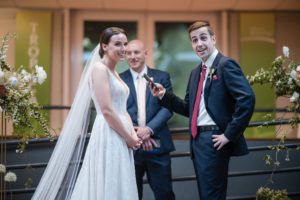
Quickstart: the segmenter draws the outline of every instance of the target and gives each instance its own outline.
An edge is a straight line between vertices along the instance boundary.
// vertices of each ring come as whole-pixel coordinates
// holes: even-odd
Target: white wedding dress
[[[127,145],[123,138],[111,128],[102,115],[99,104],[95,96],[95,90],[101,89],[101,85],[97,86],[91,86],[92,93],[91,95],[94,102],[97,114],[93,127],[89,142],[87,147],[82,166],[77,179],[75,185],[71,198],[73,200],[138,200],[138,195],[135,177],[133,151],[127,147]],[[110,87],[111,91],[113,107],[119,115],[121,121],[128,130],[132,130],[132,125],[127,116],[126,104],[129,93],[129,90],[125,83],[120,80],[108,70]]]

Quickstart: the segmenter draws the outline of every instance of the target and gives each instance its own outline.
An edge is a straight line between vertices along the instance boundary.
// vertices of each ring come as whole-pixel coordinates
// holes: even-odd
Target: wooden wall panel
[[[57,8],[59,5],[59,0],[14,0],[17,6],[17,7],[32,8]]]
[[[196,1],[198,0],[193,0],[190,8],[188,9],[195,11],[204,10],[202,11],[213,10],[225,10],[232,9],[235,5],[237,1],[235,0],[225,0],[227,1],[219,0],[204,0]]]
[[[64,8],[68,8],[85,9],[103,9],[104,7],[104,0],[58,0],[61,7]]]
[[[246,11],[260,10],[264,11],[269,10],[273,11],[276,10],[300,10],[300,0],[162,0],[115,0],[0,0],[0,7],[7,7],[30,8],[65,8],[88,9],[122,10],[149,11],[206,11],[229,10],[248,10]]]
[[[132,0],[128,1],[120,0],[103,0],[104,7],[105,9],[120,10],[146,10],[147,8],[147,1],[145,0]]]
[[[189,8],[192,3],[193,0],[156,0],[148,0],[147,3],[147,8],[145,9],[152,11],[187,11],[191,10]]]

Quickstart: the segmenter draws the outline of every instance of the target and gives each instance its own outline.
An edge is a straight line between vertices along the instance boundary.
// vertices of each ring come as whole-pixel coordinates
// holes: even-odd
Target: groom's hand
[[[153,138],[149,138],[149,139],[143,141],[143,142],[142,146],[143,150],[148,151],[154,150],[152,149],[159,146],[158,145]]]
[[[219,150],[230,141],[224,136],[226,135],[222,134],[220,135],[212,135],[212,136],[215,149],[216,147],[218,151]]]
[[[149,139],[151,134],[151,130],[147,127],[134,127],[138,137],[142,139],[143,141]]]
[[[153,146],[151,142],[151,138],[148,139],[143,141],[142,147],[144,151],[151,151],[153,148]]]
[[[153,84],[154,83],[149,82],[150,92],[151,90],[152,95],[157,97],[161,99],[164,95],[166,91],[166,90],[161,84],[157,83],[155,83],[156,87],[156,89]]]

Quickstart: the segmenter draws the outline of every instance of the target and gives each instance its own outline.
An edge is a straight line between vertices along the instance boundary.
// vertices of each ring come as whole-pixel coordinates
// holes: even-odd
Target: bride
[[[46,169],[32,198],[34,200],[49,200],[56,199],[63,200],[67,199],[78,200],[138,200],[135,178],[133,154],[132,148],[139,148],[141,144],[141,140],[136,135],[130,118],[126,110],[126,102],[129,94],[129,90],[125,83],[122,81],[115,70],[116,64],[125,57],[125,50],[127,43],[127,35],[124,30],[116,27],[111,27],[104,30],[100,36],[100,43],[94,50],[83,72],[71,109],[65,122],[63,128]],[[79,171],[87,130],[91,100],[94,102],[97,114],[83,160],[81,169]]]

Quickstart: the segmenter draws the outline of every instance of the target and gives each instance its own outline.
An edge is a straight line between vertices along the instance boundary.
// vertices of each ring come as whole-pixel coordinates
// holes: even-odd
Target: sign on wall
[[[16,65],[17,67],[22,65],[28,69],[33,70],[35,65],[43,66],[44,69],[47,73],[47,78],[45,82],[41,85],[37,87],[36,96],[38,101],[40,105],[50,105],[50,95],[51,91],[50,84],[51,78],[50,80],[51,54],[51,22],[51,12],[32,12],[26,11],[24,12],[18,12],[16,15],[16,31],[17,35],[15,53]]]

